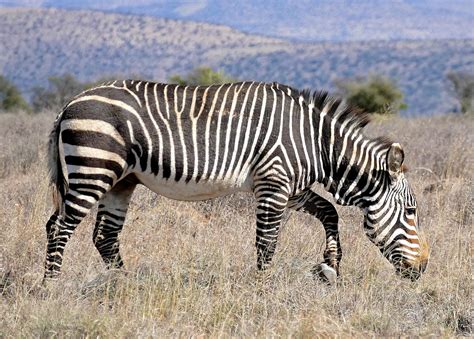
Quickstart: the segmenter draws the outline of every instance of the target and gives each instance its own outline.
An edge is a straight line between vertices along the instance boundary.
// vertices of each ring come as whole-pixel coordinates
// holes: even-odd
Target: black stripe
[[[84,131],[67,129],[67,130],[62,131],[61,136],[63,143],[72,145],[79,146],[91,147],[112,152],[117,154],[123,158],[127,157],[126,146],[121,145],[113,138],[106,134],[98,132],[88,131]]]
[[[67,165],[72,165],[88,167],[97,168],[101,168],[110,170],[115,173],[117,177],[120,177],[123,172],[123,167],[116,162],[112,160],[108,160],[104,159],[68,155],[65,159]]]

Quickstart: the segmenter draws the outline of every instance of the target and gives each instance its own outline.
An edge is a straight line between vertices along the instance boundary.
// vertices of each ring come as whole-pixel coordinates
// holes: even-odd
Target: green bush
[[[206,85],[219,84],[231,82],[236,80],[220,71],[215,71],[209,67],[199,67],[188,73],[184,78],[179,75],[174,75],[169,78],[169,82],[184,85]]]
[[[19,91],[16,86],[3,76],[0,75],[0,110],[5,111],[19,110],[30,111],[30,107],[24,99]]]
[[[377,75],[366,78],[338,81],[336,84],[343,97],[347,100],[348,104],[356,106],[369,113],[388,114],[393,114],[397,113],[401,110],[406,109],[407,105],[403,101],[403,94],[396,84],[389,78]]]
[[[460,104],[462,113],[467,114],[474,114],[474,74],[467,73],[461,72],[452,72],[447,75],[448,80],[451,81],[454,91],[454,93]]]

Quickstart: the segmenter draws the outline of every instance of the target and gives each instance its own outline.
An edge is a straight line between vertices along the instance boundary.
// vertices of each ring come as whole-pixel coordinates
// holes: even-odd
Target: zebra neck
[[[387,144],[377,139],[371,139],[365,136],[360,129],[351,130],[350,128],[345,131],[340,127],[338,132],[336,128],[331,129],[329,147],[321,150],[323,158],[327,160],[323,163],[324,177],[320,182],[324,185],[325,189],[333,195],[337,203],[343,205],[351,205],[362,206],[366,198],[374,194],[383,181],[385,168],[385,158],[387,150]]]

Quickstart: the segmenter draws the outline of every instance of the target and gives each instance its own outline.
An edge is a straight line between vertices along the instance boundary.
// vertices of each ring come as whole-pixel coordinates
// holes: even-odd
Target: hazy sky
[[[227,0],[165,0],[101,0],[97,1],[93,0],[0,0],[0,5],[6,6],[37,7],[43,6],[60,7],[79,7],[111,10],[115,8],[128,7],[138,7],[159,5],[164,6],[169,6],[175,8],[184,8],[182,15],[187,15],[192,14],[195,10],[199,10],[206,7],[207,4],[212,3],[226,2],[230,0]],[[403,4],[416,6],[418,4],[432,4],[433,7],[459,10],[464,9],[472,12],[474,9],[474,0],[469,0],[384,0],[378,2],[388,8],[393,4]],[[375,2],[372,0],[310,0],[300,0],[299,3],[304,3],[309,6],[314,5],[336,3],[345,3],[353,5],[358,2],[362,4],[368,2]],[[269,4],[269,6],[277,4],[292,4],[292,0],[265,0],[255,1],[251,3]]]

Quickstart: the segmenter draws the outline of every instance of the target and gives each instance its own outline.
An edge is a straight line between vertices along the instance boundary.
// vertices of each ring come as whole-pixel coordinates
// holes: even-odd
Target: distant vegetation
[[[0,9],[0,71],[10,80],[30,99],[33,94],[32,87],[46,85],[49,76],[70,73],[81,81],[95,80],[98,76],[112,74],[128,78],[132,73],[142,78],[165,82],[174,74],[186,75],[199,65],[205,65],[241,80],[275,81],[299,88],[335,90],[332,86],[334,80],[366,75],[373,72],[395,79],[404,94],[404,101],[408,106],[407,114],[417,113],[422,114],[447,113],[459,104],[449,91],[450,82],[445,77],[450,72],[462,72],[470,69],[474,63],[474,40],[363,41],[350,43],[308,43],[294,42],[242,33],[227,27],[194,22],[176,21],[150,17],[86,11],[64,11],[52,9]]]
[[[232,76],[227,75],[221,71],[215,71],[209,67],[199,67],[188,73],[184,78],[179,75],[174,75],[169,78],[169,82],[184,85],[207,85],[227,83],[232,82],[237,80],[231,77]]]
[[[76,95],[89,88],[113,79],[118,79],[122,77],[104,77],[92,82],[81,82],[69,73],[58,76],[52,76],[48,78],[48,82],[46,87],[37,86],[33,88],[33,94],[31,98],[31,107],[26,101],[16,86],[4,76],[0,75],[0,111],[23,111],[36,113],[47,110],[57,111]],[[335,81],[335,85],[338,90],[338,94],[350,104],[356,106],[369,113],[388,114],[396,114],[408,107],[403,100],[404,94],[395,82],[390,78],[380,75],[368,75],[370,76],[347,79],[340,79]],[[215,71],[211,67],[201,66],[184,75],[174,75],[169,78],[168,82],[184,85],[207,85],[233,82],[238,80],[221,71]],[[462,112],[472,114],[474,109],[474,75],[460,72],[448,73],[447,78],[452,84],[453,89],[452,94],[458,100]]]
[[[465,114],[474,114],[474,74],[470,73],[456,72],[452,72],[447,75],[447,77],[451,82],[453,86],[454,90],[454,95],[458,100],[461,108],[461,112]]]
[[[376,75],[372,75],[366,78],[360,78],[336,82],[337,87],[349,104],[359,107],[364,111],[370,113],[386,114],[397,113],[401,110],[406,109],[407,105],[403,101],[403,94],[394,81],[387,77]]]
[[[47,109],[56,109],[64,105],[75,95],[76,95],[85,89],[87,85],[78,81],[75,77],[69,74],[66,74],[62,76],[54,76],[48,78],[48,86],[45,88],[40,86],[33,88],[32,106],[34,110],[38,112]]]
[[[31,107],[26,101],[20,92],[14,84],[4,77],[0,75],[0,110],[5,111],[12,111],[21,110],[36,113],[47,110],[58,110],[76,95],[83,91],[112,79],[109,77],[102,78],[93,82],[81,82],[71,74],[64,74],[62,75],[49,77],[46,87],[37,86],[32,89]],[[169,82],[184,85],[205,85],[218,84],[236,81],[237,80],[221,71],[215,71],[209,67],[201,66],[183,76],[181,75],[175,75],[169,78]],[[121,78],[117,76],[115,79]]]
[[[76,95],[85,90],[113,79],[109,77],[102,77],[95,81],[91,82],[82,82],[77,79],[71,74],[65,74],[58,76],[53,76],[48,78],[48,83],[47,87],[42,87],[38,86],[33,88],[32,106],[36,113],[37,112],[49,109],[56,110],[62,107]]]
[[[23,110],[28,111],[31,109],[24,99],[20,92],[14,84],[4,77],[5,76],[0,75],[0,110],[5,111]]]

